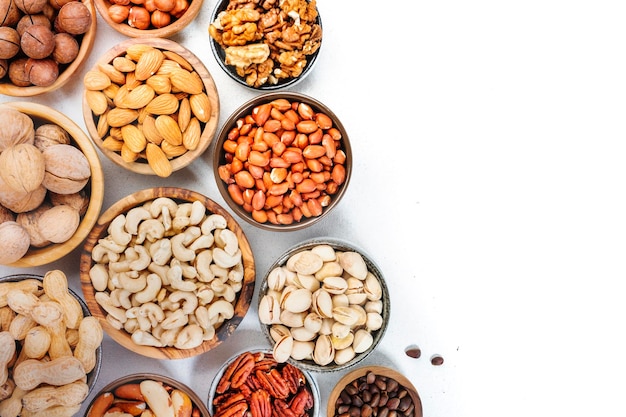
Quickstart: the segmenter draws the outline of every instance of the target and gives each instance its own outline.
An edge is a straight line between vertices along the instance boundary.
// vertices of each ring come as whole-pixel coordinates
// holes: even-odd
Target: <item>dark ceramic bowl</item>
[[[266,230],[277,231],[291,231],[305,228],[321,220],[337,206],[347,190],[352,170],[352,151],[347,132],[337,115],[327,106],[316,99],[300,93],[290,92],[269,92],[253,98],[234,111],[224,124],[218,136],[213,153],[213,169],[218,188],[223,198],[234,212],[249,223]],[[320,115],[326,115],[333,122],[330,129],[313,126],[318,130],[311,134],[301,134],[290,125],[291,130],[284,129],[271,133],[270,123],[255,117],[261,107],[272,108],[272,114],[280,118],[290,114],[295,120],[311,122]],[[255,149],[257,157],[261,154],[270,159],[268,163],[254,172],[248,167],[248,172],[262,182],[256,181],[253,187],[247,188],[236,177],[242,175],[240,168],[235,168],[234,161],[241,166],[251,163]],[[277,103],[291,102],[293,108],[298,103],[314,112],[313,120],[305,120],[299,116],[299,110],[279,111]],[[331,151],[318,158],[306,158],[311,145],[318,149],[330,141],[335,151]],[[255,140],[253,132],[257,129],[259,122],[263,123],[263,131],[268,139]],[[273,193],[262,179],[269,180],[278,187],[285,186],[280,195]],[[321,172],[314,172],[309,159],[324,160]],[[263,203],[258,205],[250,196],[265,188]],[[244,140],[248,142],[249,152],[233,151],[233,147]],[[317,190],[304,190],[305,183],[310,184],[311,178],[316,178]],[[335,181],[335,171],[342,172],[341,180]],[[287,163],[287,154],[296,155],[292,162]],[[305,138],[299,146],[293,136]],[[317,179],[320,174],[327,177],[322,180]],[[277,168],[284,168],[282,177]],[[309,178],[304,181],[296,176]],[[300,122],[295,127],[300,130]],[[320,123],[325,127],[329,124]],[[270,199],[268,194],[274,194]]]

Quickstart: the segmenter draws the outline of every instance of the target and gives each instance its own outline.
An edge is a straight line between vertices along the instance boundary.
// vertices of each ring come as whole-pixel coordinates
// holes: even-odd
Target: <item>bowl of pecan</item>
[[[218,63],[227,74],[239,84],[257,90],[271,91],[292,86],[306,77],[311,71],[319,54],[322,41],[322,24],[315,0],[299,0],[286,2],[262,2],[231,0],[223,0],[217,2],[212,15],[209,30],[212,51]]]
[[[95,39],[97,18],[93,0],[0,0],[0,19],[2,23],[0,27],[0,94],[19,97],[35,96],[55,90],[63,86],[72,79],[90,53]]]
[[[347,133],[342,123],[329,107],[314,98],[296,92],[269,92],[252,99],[238,108],[224,124],[218,136],[213,154],[213,169],[220,193],[232,210],[246,221],[265,230],[290,231],[302,229],[319,221],[337,206],[347,190],[352,170],[352,150]]]
[[[211,417],[202,400],[190,387],[170,377],[152,373],[137,373],[118,378],[105,386],[94,396],[87,408],[85,416],[90,417],[113,416],[137,416],[141,415],[158,416],[178,416]]]
[[[107,51],[83,77],[83,116],[88,132],[98,148],[115,163],[135,173],[167,177],[190,164],[208,148],[215,134],[219,117],[219,101],[216,86],[212,77],[200,60],[185,47],[169,39],[153,38],[133,38],[122,42]]]
[[[389,292],[382,273],[370,256],[357,246],[339,239],[327,237],[320,237],[303,241],[286,251],[271,265],[261,283],[258,301],[258,315],[262,330],[268,340],[273,346],[273,357],[279,362],[291,362],[304,369],[319,372],[339,371],[353,366],[367,357],[377,346],[385,334],[391,311]]]
[[[168,38],[184,29],[195,19],[202,7],[203,0],[94,0],[98,12],[108,25],[123,35],[133,38]]]
[[[220,369],[214,379],[210,388],[208,402],[208,409],[213,417],[218,417],[250,415],[260,417],[282,416],[299,417],[319,415],[320,411],[319,391],[316,383],[309,373],[290,363],[278,363],[273,357],[271,352],[264,350],[252,350],[237,354],[227,361]]]

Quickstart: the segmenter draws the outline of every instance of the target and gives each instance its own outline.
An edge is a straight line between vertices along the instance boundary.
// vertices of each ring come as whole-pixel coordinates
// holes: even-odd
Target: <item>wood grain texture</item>
[[[394,379],[407,390],[413,401],[415,408],[414,417],[422,417],[423,415],[421,400],[417,391],[413,385],[406,377],[396,370],[386,367],[373,365],[358,368],[348,373],[341,378],[330,393],[327,405],[327,417],[334,417],[335,413],[335,405],[344,387],[353,381],[365,375],[371,371],[378,375],[389,377]]]
[[[65,129],[72,139],[73,144],[81,150],[88,160],[91,168],[91,177],[84,189],[90,197],[89,205],[75,233],[68,241],[57,244],[52,244],[43,248],[31,248],[24,257],[9,266],[18,267],[28,267],[44,265],[57,260],[66,255],[80,245],[87,236],[96,222],[101,210],[104,197],[104,177],[100,160],[95,147],[88,137],[76,123],[63,114],[52,108],[41,104],[28,102],[10,102],[3,105],[12,107],[34,118],[36,126],[43,123],[54,123]]]
[[[99,64],[111,63],[115,57],[126,55],[126,50],[130,45],[141,44],[149,45],[162,50],[168,50],[176,53],[188,61],[203,81],[205,90],[211,105],[211,117],[207,123],[200,123],[203,127],[199,145],[196,149],[170,160],[173,172],[184,168],[205,152],[214,138],[219,120],[220,104],[216,85],[211,75],[199,58],[183,46],[169,39],[153,38],[148,39],[140,38],[133,38],[125,41],[113,47],[97,60],[92,69],[96,70]],[[97,121],[87,103],[84,92],[82,105],[84,121],[88,132],[93,141],[102,153],[118,165],[133,172],[145,175],[156,175],[144,158],[133,162],[125,162],[119,154],[103,147],[103,139],[99,136],[96,125]]]
[[[9,82],[0,82],[0,94],[17,97],[29,97],[43,94],[60,88],[73,78],[75,74],[82,65],[91,52],[96,35],[97,27],[97,19],[96,10],[94,6],[93,0],[81,0],[88,8],[91,14],[91,24],[87,32],[82,35],[79,52],[76,58],[61,71],[56,81],[49,86],[44,87],[38,86],[19,87]]]
[[[228,338],[235,330],[246,314],[250,306],[254,292],[256,275],[254,258],[250,244],[242,229],[233,217],[225,210],[211,199],[194,191],[172,187],[158,187],[138,191],[120,200],[103,212],[85,242],[80,261],[80,281],[85,301],[92,315],[98,318],[103,328],[111,338],[127,349],[142,355],[158,359],[175,359],[192,357],[203,353],[215,347]],[[106,235],[109,224],[118,214],[126,212],[132,208],[153,200],[160,197],[170,197],[179,203],[198,201],[203,203],[208,212],[222,215],[227,221],[227,227],[236,234],[242,254],[242,259],[244,267],[244,276],[241,289],[237,296],[233,317],[222,324],[216,331],[215,337],[192,349],[179,349],[172,347],[165,347],[161,348],[137,345],[131,339],[130,334],[123,330],[114,329],[106,319],[106,313],[95,300],[95,291],[91,283],[89,272],[93,263],[91,253],[98,240]]]

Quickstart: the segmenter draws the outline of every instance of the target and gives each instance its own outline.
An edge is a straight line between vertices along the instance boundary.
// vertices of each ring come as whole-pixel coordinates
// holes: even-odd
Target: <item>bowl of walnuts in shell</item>
[[[58,260],[76,248],[87,236],[97,219],[102,205],[104,192],[104,177],[96,149],[85,133],[67,116],[49,107],[37,103],[11,102],[0,104],[0,264],[21,267],[39,266]]]
[[[91,51],[95,39],[97,18],[93,0],[0,0],[0,60],[0,94],[19,97],[34,96],[58,89],[69,81],[79,68]]]

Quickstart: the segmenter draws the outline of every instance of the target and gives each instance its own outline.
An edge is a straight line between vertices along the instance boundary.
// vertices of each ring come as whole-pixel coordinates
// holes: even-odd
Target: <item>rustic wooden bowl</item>
[[[152,373],[136,373],[119,378],[105,385],[92,399],[86,410],[86,415],[90,415],[91,411],[99,397],[108,393],[114,393],[116,389],[123,385],[130,384],[138,384],[146,380],[151,380],[163,383],[167,387],[180,390],[187,394],[189,397],[193,406],[200,412],[199,417],[211,417],[204,403],[196,393],[188,386],[170,377]]]
[[[211,75],[199,58],[183,46],[168,39],[150,38],[136,38],[126,40],[115,46],[98,59],[92,69],[97,69],[99,64],[110,64],[116,57],[125,55],[128,47],[132,45],[141,44],[149,45],[162,50],[171,51],[179,55],[189,62],[204,82],[205,92],[209,99],[211,106],[211,114],[209,122],[201,123],[202,132],[200,142],[196,149],[187,152],[170,160],[172,167],[172,172],[179,170],[190,164],[198,157],[206,151],[212,141],[216,131],[219,118],[220,105],[216,85]],[[83,100],[83,116],[87,130],[93,141],[102,153],[118,165],[133,172],[146,175],[156,175],[144,157],[132,162],[125,162],[119,153],[103,147],[104,138],[98,134],[97,123],[98,119],[91,110],[84,95]]]
[[[374,374],[394,379],[405,388],[413,401],[414,407],[413,417],[422,417],[423,413],[421,401],[418,393],[413,385],[404,375],[393,369],[386,367],[373,365],[358,368],[348,373],[341,378],[330,393],[327,405],[327,417],[333,417],[337,415],[335,406],[339,398],[341,393],[345,387],[354,381],[372,371]],[[400,412],[398,416],[402,415]]]
[[[350,181],[353,163],[352,150],[348,133],[338,116],[325,104],[314,98],[301,93],[293,92],[267,92],[254,97],[235,110],[222,126],[217,138],[213,155],[213,164],[214,176],[220,193],[231,209],[239,216],[249,223],[262,229],[272,231],[296,231],[310,226],[318,222],[328,215],[339,203],[347,191]],[[239,205],[229,193],[229,184],[222,179],[220,173],[221,167],[229,163],[224,146],[225,142],[229,140],[230,133],[236,127],[239,120],[252,114],[254,108],[280,99],[285,99],[291,102],[299,102],[307,104],[316,112],[324,113],[332,119],[333,125],[341,134],[341,148],[346,156],[344,165],[345,169],[345,181],[339,186],[337,191],[330,195],[330,203],[323,207],[322,215],[309,217],[303,216],[300,221],[294,221],[290,223],[273,222],[269,220],[262,223],[256,220],[249,206]],[[291,184],[287,193],[291,192],[296,185]],[[271,157],[281,156],[272,152]],[[269,172],[271,164],[264,169]],[[252,191],[258,191],[255,186]]]
[[[301,368],[316,372],[331,372],[344,370],[357,364],[370,355],[383,338],[389,323],[391,311],[391,305],[389,291],[383,274],[372,258],[356,245],[337,238],[327,237],[319,237],[305,240],[291,247],[276,259],[268,269],[261,282],[258,299],[257,312],[263,296],[269,291],[268,278],[272,270],[278,267],[285,266],[290,257],[302,251],[310,250],[319,245],[330,245],[335,251],[346,252],[358,252],[363,258],[368,269],[379,281],[382,292],[381,300],[383,303],[381,315],[383,320],[381,328],[371,332],[373,339],[372,345],[362,353],[358,353],[349,361],[340,365],[332,361],[326,365],[321,365],[310,359],[295,360],[291,357],[287,360]],[[275,343],[270,332],[271,325],[264,324],[259,317],[259,323],[264,334],[271,347]]]
[[[255,262],[250,245],[242,229],[231,215],[219,205],[207,197],[194,191],[171,187],[158,187],[138,191],[120,200],[103,212],[87,239],[80,260],[80,280],[85,300],[92,314],[99,319],[106,333],[118,343],[128,349],[142,355],[158,359],[174,359],[191,357],[208,351],[227,339],[234,331],[244,317],[251,303],[255,285]],[[237,296],[234,306],[234,316],[225,322],[217,329],[214,339],[204,341],[199,347],[188,349],[178,349],[174,347],[158,347],[139,345],[132,340],[130,334],[123,329],[115,329],[106,319],[106,312],[95,300],[95,291],[91,281],[89,273],[93,264],[92,251],[98,240],[108,234],[107,230],[112,220],[120,214],[125,213],[134,207],[140,206],[159,197],[168,197],[178,202],[188,202],[199,201],[203,203],[209,213],[219,214],[227,218],[227,226],[238,238],[244,267],[242,287]]]
[[[35,85],[24,87],[16,86],[6,77],[0,81],[0,94],[18,97],[28,97],[42,94],[56,90],[64,85],[73,78],[91,52],[96,35],[97,27],[97,18],[93,0],[80,0],[89,8],[91,15],[91,25],[87,32],[79,37],[80,47],[77,57],[70,64],[60,65],[58,78],[54,83],[49,86],[44,87]]]
[[[184,14],[178,19],[173,19],[170,24],[161,28],[157,28],[151,25],[149,29],[140,29],[130,26],[127,19],[120,23],[116,23],[109,14],[108,10],[112,3],[108,0],[94,0],[96,9],[103,19],[114,29],[118,32],[126,36],[133,38],[168,38],[182,30],[192,22],[198,14],[202,7],[203,0],[191,0],[188,8]]]
[[[29,102],[9,102],[2,104],[11,107],[31,116],[35,122],[35,126],[45,123],[54,123],[65,129],[72,139],[72,144],[80,149],[89,161],[91,169],[91,177],[84,189],[89,195],[89,205],[74,235],[66,242],[51,245],[41,248],[31,248],[24,257],[10,265],[14,267],[30,267],[44,265],[56,261],[69,253],[81,244],[87,236],[99,216],[104,196],[104,177],[99,157],[93,144],[79,126],[68,117],[54,109],[41,104]]]

